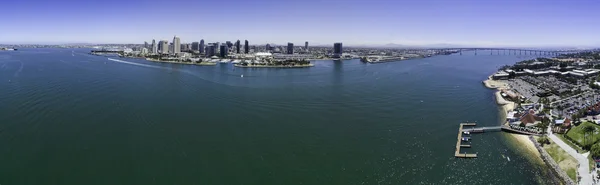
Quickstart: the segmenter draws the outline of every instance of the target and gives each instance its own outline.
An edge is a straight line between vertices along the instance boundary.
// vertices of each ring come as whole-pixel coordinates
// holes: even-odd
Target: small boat
[[[464,137],[460,140],[465,141],[469,141],[471,139],[468,137]]]
[[[510,158],[508,156],[506,157],[509,162],[510,160]]]
[[[244,76],[242,73],[241,77],[243,78]]]
[[[463,134],[469,135],[471,133],[468,131],[464,131]]]

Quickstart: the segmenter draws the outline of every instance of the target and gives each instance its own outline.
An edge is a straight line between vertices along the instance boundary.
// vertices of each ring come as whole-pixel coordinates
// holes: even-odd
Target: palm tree
[[[592,134],[595,130],[596,129],[592,126],[588,125],[583,128],[584,136],[584,141],[585,141],[587,142],[583,142],[587,144],[589,140],[587,139],[588,135],[588,134]]]

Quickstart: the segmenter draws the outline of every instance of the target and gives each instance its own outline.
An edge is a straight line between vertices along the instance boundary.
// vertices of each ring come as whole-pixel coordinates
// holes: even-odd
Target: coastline
[[[271,66],[265,65],[261,65],[245,66],[237,64],[233,65],[236,67],[245,68],[301,68],[314,67],[314,64],[302,65],[289,66],[281,65],[275,65]]]
[[[188,62],[170,61],[165,61],[149,58],[143,58],[147,61],[155,62],[166,63],[183,64],[193,65],[206,66],[213,66],[217,64],[218,63],[210,62],[203,62],[199,63],[191,62],[192,63]]]
[[[525,157],[531,160],[535,164],[542,168],[550,168],[552,172],[551,175],[552,181],[557,182],[562,181],[558,179],[565,179],[561,175],[565,172],[561,170],[557,171],[553,163],[555,163],[552,159],[548,160],[542,153],[546,154],[545,150],[539,146],[533,137],[519,134],[508,133],[507,135],[508,139],[514,141],[516,145],[515,147],[519,148],[524,150]],[[516,107],[516,103],[505,100],[501,95],[501,90],[508,90],[511,88],[508,84],[494,80],[489,75],[488,79],[483,81],[483,83],[487,88],[492,89],[497,89],[494,93],[496,102],[500,107],[502,111],[500,116],[499,116],[503,123],[503,125],[507,125],[509,123],[506,121],[508,112],[513,111]],[[570,184],[567,179],[567,184]]]

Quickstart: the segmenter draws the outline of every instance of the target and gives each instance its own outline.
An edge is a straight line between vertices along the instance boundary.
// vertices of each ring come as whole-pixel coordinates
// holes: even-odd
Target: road
[[[552,127],[548,127],[548,137],[555,143],[578,161],[579,165],[578,169],[578,173],[581,177],[581,179],[579,183],[581,185],[592,185],[593,181],[592,182],[592,177],[590,173],[589,166],[589,162],[587,156],[590,153],[588,152],[584,154],[580,154],[574,149],[565,143],[559,138],[552,133],[551,128]]]

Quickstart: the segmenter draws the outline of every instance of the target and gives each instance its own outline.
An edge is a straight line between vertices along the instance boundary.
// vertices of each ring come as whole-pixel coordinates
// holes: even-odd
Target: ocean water
[[[315,67],[293,69],[235,68],[228,64],[203,66],[155,63],[137,59],[115,58],[88,55],[89,49],[23,49],[0,52],[0,184],[545,184],[548,171],[535,163],[501,132],[474,135],[470,152],[478,153],[478,159],[458,159],[453,156],[459,123],[476,121],[481,126],[498,125],[501,118],[491,90],[484,87],[481,82],[503,65],[531,58],[535,56],[487,55],[468,53],[378,64],[364,64],[357,60],[337,61],[315,61]]]

